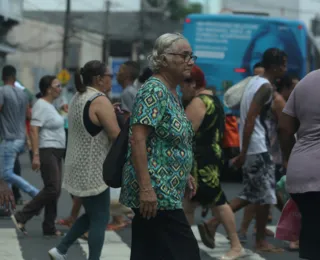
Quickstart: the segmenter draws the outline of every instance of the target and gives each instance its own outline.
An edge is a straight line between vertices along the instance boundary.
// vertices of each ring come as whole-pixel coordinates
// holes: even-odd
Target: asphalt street
[[[43,220],[41,215],[34,218],[27,223],[28,237],[24,236],[16,232],[10,218],[2,217],[0,220],[0,260],[44,260],[48,259],[47,251],[59,242],[59,238],[46,239],[42,235],[41,225]],[[117,232],[106,232],[106,238],[105,247],[102,253],[101,259],[120,260],[129,259],[131,239],[131,230],[130,227]],[[242,258],[250,260],[257,259],[280,260],[288,259],[289,260],[299,260],[298,252],[291,252],[287,250],[287,243],[270,238],[268,238],[271,243],[286,249],[285,253],[271,254],[254,254],[254,237],[252,234],[252,228],[254,223],[252,223],[248,235],[248,243],[244,245],[248,252],[248,257]],[[213,250],[207,249],[203,244],[199,242],[201,252],[202,260],[208,260],[217,259],[228,249],[229,243],[225,237],[226,235],[223,227],[219,227],[217,237],[217,247]],[[39,173],[33,172],[30,167],[29,157],[25,154],[20,157],[22,168],[22,176],[37,187],[42,188],[42,182]],[[88,251],[86,242],[79,240],[70,250],[68,259],[75,260],[85,260]],[[60,218],[68,216],[72,204],[69,194],[63,190],[59,203],[58,213]],[[224,183],[223,188],[228,198],[231,199],[237,195],[240,191],[242,186],[240,183]],[[273,223],[270,224],[270,228],[274,229],[281,213],[274,209],[273,212]],[[241,211],[236,214],[237,225],[239,228],[243,212]],[[202,221],[199,208],[197,212],[196,222],[198,223]],[[194,232],[198,231],[193,227]],[[24,199],[29,199],[26,195]],[[62,231],[67,231],[64,227]],[[195,233],[196,237],[200,235]]]

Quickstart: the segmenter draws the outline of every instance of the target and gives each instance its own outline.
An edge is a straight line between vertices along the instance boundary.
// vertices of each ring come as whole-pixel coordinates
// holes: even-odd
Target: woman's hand
[[[39,155],[34,155],[33,158],[32,165],[32,169],[35,171],[39,171],[40,169],[40,160]]]
[[[144,219],[145,218],[150,219],[151,217],[155,217],[157,213],[157,197],[155,192],[153,188],[151,187],[152,188],[144,189],[140,189],[140,213]]]
[[[195,180],[193,176],[189,175],[188,179],[187,184],[185,195],[188,199],[192,199],[196,194],[197,187],[196,184]]]

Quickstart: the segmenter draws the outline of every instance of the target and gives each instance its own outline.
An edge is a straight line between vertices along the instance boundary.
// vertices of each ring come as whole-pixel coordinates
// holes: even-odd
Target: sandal
[[[24,224],[21,223],[17,221],[16,217],[13,215],[9,216],[11,217],[11,219],[15,226],[17,230],[25,235],[29,235],[28,234],[25,228]]]
[[[107,225],[107,226],[106,230],[109,231],[117,231],[122,229],[129,225],[129,223],[127,222],[125,222],[119,225],[118,223],[118,225],[116,224],[111,224]]]
[[[284,252],[284,249],[275,247],[275,246],[269,244],[266,246],[264,246],[256,248],[257,253],[258,252],[265,253],[280,253]]]
[[[59,219],[61,220],[57,220],[55,223],[58,225],[65,226],[71,228],[72,224],[73,226],[73,221],[69,219]]]
[[[215,240],[209,229],[207,224],[205,223],[203,223],[198,225],[198,228],[201,239],[204,245],[208,247],[209,248],[214,249],[215,247]]]

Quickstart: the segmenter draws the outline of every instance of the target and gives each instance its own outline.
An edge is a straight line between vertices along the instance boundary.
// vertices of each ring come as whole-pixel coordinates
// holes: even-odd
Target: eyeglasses
[[[186,63],[188,63],[192,60],[194,62],[196,62],[197,58],[198,57],[192,54],[175,53],[168,53],[166,54],[172,55],[179,56],[183,58]]]

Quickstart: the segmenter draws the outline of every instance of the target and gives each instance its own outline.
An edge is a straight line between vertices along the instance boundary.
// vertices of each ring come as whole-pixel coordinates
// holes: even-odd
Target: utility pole
[[[109,0],[107,0],[105,4],[106,6],[105,16],[104,29],[104,35],[102,53],[102,59],[104,63],[108,65],[109,61],[110,49],[110,44],[109,25],[109,19],[110,15],[111,1]]]
[[[141,59],[143,55],[144,57],[145,55],[145,32],[146,34],[145,27],[145,6],[146,8],[145,4],[145,0],[140,0],[140,22],[139,26],[140,34],[140,44],[139,59],[140,63],[144,62],[145,56],[144,59]]]
[[[68,55],[68,51],[69,35],[70,24],[71,4],[71,0],[66,0],[66,9],[65,16],[64,33],[63,42],[62,61],[62,69],[65,69]]]

